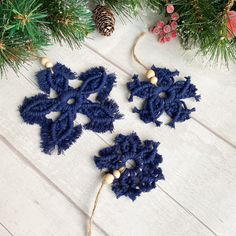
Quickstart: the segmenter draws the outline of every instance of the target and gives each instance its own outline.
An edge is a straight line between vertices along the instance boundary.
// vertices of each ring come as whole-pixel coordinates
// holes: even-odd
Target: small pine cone
[[[97,5],[93,12],[93,17],[96,24],[97,29],[99,32],[100,33],[105,36],[110,36],[113,32],[115,29],[115,19],[114,15],[111,10],[107,7],[105,6]]]

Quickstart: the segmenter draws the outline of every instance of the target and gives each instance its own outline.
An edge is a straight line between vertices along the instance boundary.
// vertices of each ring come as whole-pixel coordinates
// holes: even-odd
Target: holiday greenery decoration
[[[119,0],[121,1],[113,0],[98,0],[94,2],[96,2],[100,5],[106,6],[108,8],[118,15],[123,15],[129,17],[138,13],[138,10],[141,8],[142,4],[142,0]]]
[[[163,20],[157,23],[153,29],[153,33],[157,34],[161,43],[167,42],[178,35],[184,48],[188,49],[197,47],[202,55],[208,55],[212,61],[223,61],[227,63],[231,60],[236,61],[236,5],[233,0],[129,0],[95,0],[90,2],[94,10],[93,15],[87,6],[88,1],[84,0],[20,0],[5,0],[0,2],[0,75],[8,67],[12,67],[16,72],[22,64],[36,56],[49,45],[53,42],[66,42],[72,47],[78,47],[88,33],[93,31],[96,23],[99,32],[106,36],[111,35],[114,30],[115,22],[114,13],[123,17],[131,17],[137,15],[140,10],[149,8],[164,15]]]
[[[21,65],[29,59],[35,56],[47,46],[51,43],[51,39],[57,42],[65,41],[72,47],[81,45],[79,44],[86,36],[90,32],[94,30],[94,23],[92,18],[92,14],[87,7],[87,1],[81,0],[30,0],[5,0],[0,2],[0,73],[6,70],[8,66],[17,71]]]
[[[236,61],[236,4],[234,4],[234,0],[156,0],[123,0],[119,1],[115,0],[97,0],[95,2],[108,7],[113,10],[116,14],[128,17],[137,15],[140,9],[148,8],[163,14],[164,18],[162,22],[158,22],[153,33],[158,34],[160,43],[168,42],[172,38],[174,38],[178,35],[185,50],[196,47],[199,48],[199,52],[204,55],[208,55],[212,61],[224,61],[227,65],[230,60]]]
[[[228,64],[229,60],[236,61],[236,13],[234,10],[234,0],[214,0],[216,1],[208,0],[174,0],[172,1],[160,1],[163,5],[163,14],[167,16],[169,10],[174,8],[175,12],[179,15],[177,31],[181,42],[184,48],[187,49],[198,47],[199,48],[198,52],[206,56],[209,56],[211,61],[222,61]],[[161,37],[161,42],[170,40],[166,37]],[[173,19],[173,12],[171,18]]]
[[[82,73],[78,76],[65,66],[58,63],[53,66],[51,62],[46,58],[42,58],[41,62],[47,68],[38,72],[36,76],[39,87],[44,93],[40,93],[32,97],[25,99],[20,109],[20,113],[24,121],[29,124],[38,124],[41,128],[40,137],[41,135],[41,146],[44,153],[51,154],[54,149],[57,149],[59,154],[68,149],[80,136],[82,132],[82,125],[78,125],[74,124],[77,114],[80,113],[87,116],[89,119],[88,123],[83,126],[86,129],[101,133],[114,130],[113,122],[123,116],[118,111],[118,106],[113,100],[109,100],[108,97],[116,80],[116,76],[113,74],[108,74],[103,67],[92,68]],[[80,87],[74,88],[69,85],[70,80],[79,80],[83,83]],[[58,112],[61,114],[54,120],[46,117],[52,112]],[[92,94],[97,94],[95,102],[91,101],[88,97]],[[58,96],[55,98],[51,98],[50,95],[51,90],[55,91]]]

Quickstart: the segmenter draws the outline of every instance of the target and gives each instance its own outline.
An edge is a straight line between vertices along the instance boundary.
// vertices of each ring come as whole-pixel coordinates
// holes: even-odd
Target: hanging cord
[[[149,81],[151,84],[156,85],[157,85],[158,80],[157,76],[153,70],[148,68],[148,67],[144,65],[138,57],[136,53],[136,49],[138,45],[138,44],[143,37],[148,33],[146,32],[142,32],[137,38],[134,43],[133,47],[132,48],[132,55],[134,59],[138,64],[144,68],[146,73],[146,77]]]
[[[97,193],[95,200],[94,205],[91,216],[90,215],[88,230],[88,234],[86,235],[91,236],[92,234],[92,224],[95,213],[98,203],[99,198],[103,188],[105,184],[105,181],[103,181]]]
[[[103,189],[104,185],[108,185],[113,183],[114,179],[119,179],[121,174],[125,171],[126,168],[124,167],[118,170],[114,170],[113,173],[114,174],[108,173],[105,175],[104,175],[102,183],[97,193],[94,203],[93,209],[91,215],[89,219],[88,229],[87,236],[92,236],[92,225],[95,214],[95,212],[97,208],[98,202]]]
[[[146,32],[142,32],[135,41],[135,42],[132,49],[132,55],[135,61],[141,66],[145,69],[146,72],[149,68],[142,63],[138,57],[136,53],[136,49],[140,40],[148,33]]]
[[[32,60],[39,60],[42,66],[43,66],[51,70],[52,74],[54,73],[52,69],[53,65],[53,64],[49,59],[48,57],[43,57],[33,54],[32,55]]]

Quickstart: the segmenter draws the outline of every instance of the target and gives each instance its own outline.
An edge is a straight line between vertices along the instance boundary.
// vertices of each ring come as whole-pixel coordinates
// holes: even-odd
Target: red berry
[[[175,8],[174,8],[173,4],[168,4],[166,8],[167,13],[172,14],[173,13]]]
[[[227,31],[227,36],[228,40],[230,40],[236,36],[236,12],[234,11],[229,11],[226,17],[226,23],[227,29],[228,33]]]
[[[170,25],[171,25],[172,30],[176,30],[177,29],[177,25],[178,25],[176,21],[172,21]]]
[[[171,19],[175,21],[177,21],[179,18],[179,14],[176,12],[175,12],[171,15]]]
[[[155,27],[152,29],[152,33],[156,35],[160,34],[160,30],[161,32],[160,28],[156,27]]]
[[[165,36],[164,39],[165,42],[169,42],[171,39],[171,37],[167,36]]]
[[[166,34],[170,32],[171,30],[171,26],[169,25],[165,25],[163,29],[164,33],[166,33]]]
[[[172,38],[176,38],[177,37],[177,33],[178,32],[174,31],[171,33]]]
[[[164,37],[161,37],[159,40],[159,42],[163,44],[164,43],[165,43]]]
[[[157,27],[161,29],[164,27],[165,23],[163,21],[159,21],[158,23],[157,21]]]

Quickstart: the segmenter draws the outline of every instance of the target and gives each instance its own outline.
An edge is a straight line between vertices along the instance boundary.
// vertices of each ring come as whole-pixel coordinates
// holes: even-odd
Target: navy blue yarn
[[[113,131],[114,128],[113,123],[116,119],[120,119],[122,116],[119,112],[118,106],[113,100],[109,100],[108,97],[116,80],[116,76],[113,74],[107,74],[103,67],[92,68],[78,76],[64,65],[58,63],[51,69],[46,69],[38,72],[36,76],[39,87],[44,93],[41,93],[35,96],[25,99],[19,110],[24,121],[29,124],[37,124],[41,126],[41,145],[43,152],[50,154],[54,149],[58,149],[58,154],[60,154],[67,149],[79,138],[82,132],[82,125],[75,126],[74,123],[77,113],[81,113],[85,115],[89,118],[89,122],[83,126],[85,128],[97,132]],[[69,85],[69,80],[81,80],[82,84],[79,88],[74,88]],[[51,112],[60,112],[60,116],[54,121],[45,116]],[[58,95],[56,98],[50,98],[49,95],[52,88]],[[89,96],[97,92],[96,100],[95,102],[89,101]],[[74,103],[70,104],[66,103],[71,99],[74,99]]]
[[[158,79],[157,85],[154,85],[147,81],[140,81],[137,74],[133,76],[133,81],[126,84],[131,94],[128,101],[132,102],[134,96],[140,97],[145,100],[141,109],[134,107],[133,112],[135,113],[139,113],[140,119],[147,123],[154,122],[156,126],[160,126],[162,122],[158,121],[158,119],[164,112],[172,119],[168,124],[170,127],[175,128],[175,122],[183,122],[189,119],[191,112],[195,111],[196,108],[188,109],[183,99],[189,98],[193,98],[197,101],[200,101],[200,95],[196,94],[197,90],[196,86],[191,83],[191,78],[186,76],[184,80],[175,81],[174,77],[179,75],[179,71],[171,71],[165,68],[159,68],[152,66],[151,70],[154,70],[156,75]],[[166,95],[164,97],[160,96],[162,92]]]
[[[134,201],[143,192],[148,192],[156,187],[156,182],[165,178],[162,173],[162,169],[158,166],[162,161],[162,156],[157,153],[157,148],[160,144],[151,140],[146,140],[142,143],[136,133],[133,133],[127,136],[120,134],[115,138],[115,145],[110,147],[105,148],[99,151],[99,156],[94,156],[95,164],[100,170],[105,169],[108,173],[112,173],[114,171],[126,166],[126,162],[129,160],[133,160],[136,165],[132,168],[126,168],[119,178],[114,180],[112,185],[112,189],[118,198],[122,196],[126,196]]]

